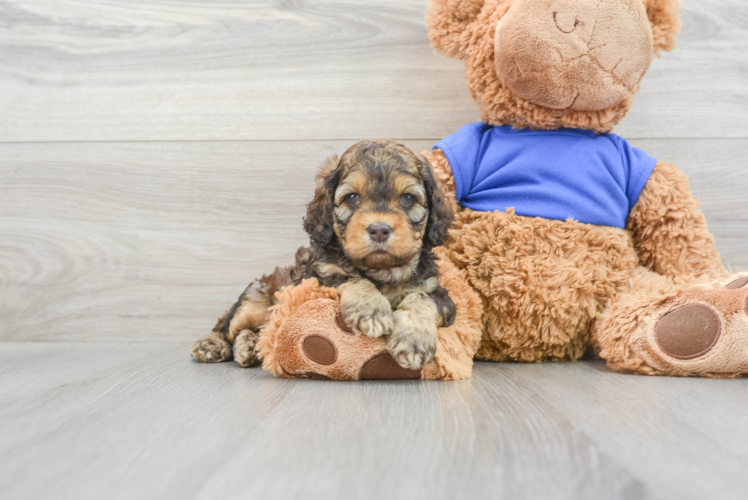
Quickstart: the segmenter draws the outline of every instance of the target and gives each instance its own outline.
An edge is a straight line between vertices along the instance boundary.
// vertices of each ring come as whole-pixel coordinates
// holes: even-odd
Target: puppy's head
[[[314,243],[320,246],[334,245],[336,238],[345,255],[358,267],[369,269],[386,269],[406,265],[424,249],[430,249],[446,241],[448,227],[452,219],[452,213],[434,179],[430,165],[424,157],[393,141],[379,139],[359,142],[346,151],[340,159],[334,158],[327,161],[320,172],[315,198],[309,206],[304,226]]]

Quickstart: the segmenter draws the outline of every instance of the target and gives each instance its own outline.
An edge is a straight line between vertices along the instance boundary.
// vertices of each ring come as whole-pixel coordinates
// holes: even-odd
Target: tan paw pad
[[[655,328],[655,339],[660,348],[667,354],[675,358],[685,360],[697,358],[704,355],[712,349],[719,338],[721,331],[720,317],[708,306],[701,304],[686,304],[667,313],[660,319]]]

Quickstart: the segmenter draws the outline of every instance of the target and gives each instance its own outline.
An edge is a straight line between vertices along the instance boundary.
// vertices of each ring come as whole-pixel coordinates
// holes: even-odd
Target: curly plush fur
[[[630,214],[625,229],[519,216],[512,211],[481,213],[459,207],[449,161],[439,149],[427,153],[445,196],[457,216],[442,254],[463,271],[483,302],[483,335],[477,357],[497,361],[514,360],[527,362],[576,360],[591,346],[617,371],[654,375],[730,377],[748,373],[748,275],[731,275],[724,269],[704,217],[690,191],[687,179],[674,165],[659,161]],[[546,41],[543,33],[534,33],[541,49],[568,42],[556,30],[566,33],[584,25],[583,9],[597,8],[599,12],[622,12],[619,20],[641,28],[641,16],[646,16],[652,31],[636,43],[649,43],[654,54],[673,49],[680,26],[678,0],[603,0],[597,4],[575,0],[433,0],[426,18],[433,47],[442,54],[464,60],[467,84],[485,123],[535,129],[582,128],[609,133],[631,107],[638,84],[628,96],[604,109],[578,110],[572,105],[555,110],[519,97],[501,77],[496,65],[496,49],[516,50],[499,44],[496,31],[509,29],[504,23],[531,23],[526,16],[506,16],[513,6],[551,17]],[[534,64],[539,55],[516,53],[519,63]],[[559,46],[548,52],[549,59],[576,48]],[[604,31],[588,46],[605,46]],[[623,26],[609,20],[610,34]],[[625,44],[616,48],[625,58]],[[559,11],[568,15],[558,20]],[[542,71],[533,76],[542,79]]]

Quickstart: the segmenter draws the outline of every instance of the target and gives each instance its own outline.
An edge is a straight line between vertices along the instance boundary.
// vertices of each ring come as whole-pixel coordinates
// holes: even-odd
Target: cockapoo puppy
[[[324,286],[337,288],[340,294],[344,320],[356,333],[374,337],[387,336],[387,346],[394,359],[404,368],[417,369],[434,358],[437,342],[437,327],[452,325],[456,309],[446,290],[440,286],[433,248],[444,243],[453,214],[435,180],[428,160],[398,143],[387,140],[360,141],[347,150],[340,159],[333,157],[326,161],[317,177],[318,183],[313,201],[308,206],[303,228],[310,235],[311,245],[297,250],[295,266],[280,268],[249,285],[236,302],[217,323],[212,332],[194,344],[192,354],[200,362],[219,362],[234,358],[241,366],[252,366],[260,362],[255,349],[260,330],[269,319],[271,306],[275,304],[275,292],[286,286],[298,284],[304,279],[315,278]]]

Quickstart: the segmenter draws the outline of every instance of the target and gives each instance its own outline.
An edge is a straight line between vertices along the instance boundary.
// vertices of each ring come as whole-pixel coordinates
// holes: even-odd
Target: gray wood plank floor
[[[441,138],[478,117],[465,86],[462,63],[432,54],[422,17],[429,0],[314,0],[310,1],[232,0],[151,0],[123,4],[118,0],[0,0],[3,31],[0,37],[0,141],[183,140],[243,140],[334,139],[359,140],[364,137]],[[679,49],[655,61],[630,116],[617,131],[629,138],[672,137],[747,137],[744,118],[748,113],[746,11],[745,0],[685,0]]]
[[[745,498],[748,485],[748,380],[693,380],[635,377],[610,373],[599,363],[528,365],[478,363],[472,380],[452,383],[377,382],[344,384],[279,380],[258,369],[243,370],[231,364],[203,365],[190,361],[189,347],[254,277],[286,263],[306,239],[299,225],[320,161],[363,138],[390,137],[421,151],[478,117],[465,86],[462,63],[432,54],[422,17],[429,0],[138,0],[0,0],[0,499],[327,498],[559,498]],[[655,61],[631,112],[616,131],[657,158],[674,162],[686,172],[708,218],[725,265],[748,270],[748,177],[748,4],[743,0],[683,0],[684,27],[677,50]]]
[[[329,498],[453,499],[458,498],[634,499],[655,498],[744,498],[748,482],[748,386],[741,380],[692,380],[629,376],[611,373],[598,363],[527,365],[478,363],[472,380],[450,383],[392,382],[339,383],[274,379],[261,369],[242,369],[233,364],[203,365],[190,361],[183,346],[166,344],[0,343],[0,498],[108,499]]]

